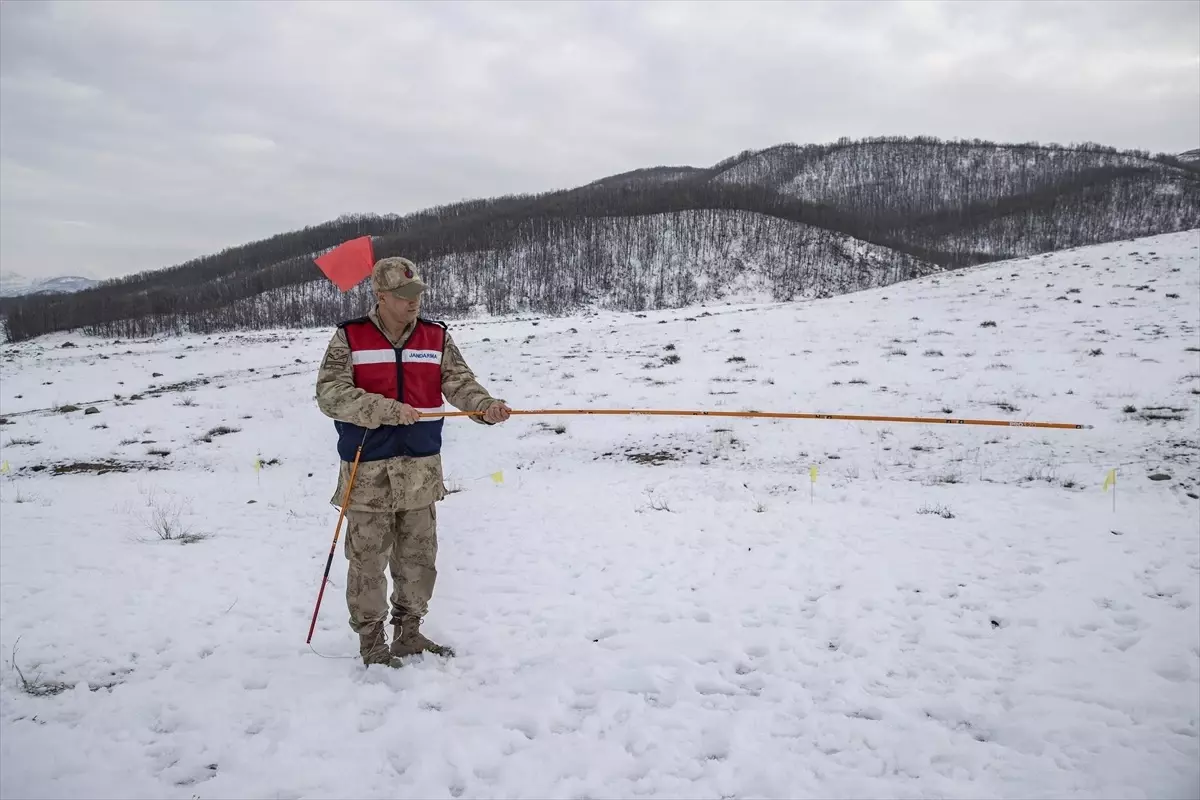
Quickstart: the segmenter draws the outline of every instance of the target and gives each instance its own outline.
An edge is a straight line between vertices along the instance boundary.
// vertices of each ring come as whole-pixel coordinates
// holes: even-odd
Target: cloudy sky
[[[72,274],[102,278],[168,266],[231,246],[356,212],[404,213],[465,198],[566,188],[622,171],[653,165],[708,165],[748,148],[888,134],[1051,142],[1096,141],[1118,147],[1174,152],[1200,147],[1200,2],[878,2],[533,2],[235,2],[136,2],[0,0],[0,271],[35,277]]]

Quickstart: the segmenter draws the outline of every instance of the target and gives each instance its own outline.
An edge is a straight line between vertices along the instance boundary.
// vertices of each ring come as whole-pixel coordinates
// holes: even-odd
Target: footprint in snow
[[[590,637],[595,644],[603,640],[612,637],[618,633],[617,629],[613,628],[606,628],[594,634]]]
[[[358,724],[358,729],[360,733],[365,733],[373,731],[381,727],[386,720],[386,714],[379,710],[375,709],[366,709],[360,716]]]

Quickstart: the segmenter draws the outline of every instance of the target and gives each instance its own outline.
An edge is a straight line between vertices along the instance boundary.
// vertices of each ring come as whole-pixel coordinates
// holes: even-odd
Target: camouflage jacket
[[[393,512],[425,507],[446,497],[440,454],[426,457],[399,457],[376,461],[359,463],[347,511]],[[399,424],[395,413],[400,404],[392,399],[357,388],[354,383],[350,348],[344,331],[340,327],[329,342],[318,372],[316,383],[316,400],[320,411],[328,417],[372,429],[385,425]],[[476,379],[447,330],[445,338],[441,375],[443,395],[452,406],[465,411],[483,411],[496,400]],[[337,486],[330,503],[341,508],[352,464],[341,461]],[[407,327],[398,338],[392,339],[379,319],[377,307],[367,315],[387,335],[395,347],[401,347],[415,329],[415,323]],[[480,424],[490,424],[473,415],[472,420]]]

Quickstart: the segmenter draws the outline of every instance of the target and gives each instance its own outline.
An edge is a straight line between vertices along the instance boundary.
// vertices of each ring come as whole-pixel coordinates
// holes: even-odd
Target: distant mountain
[[[1194,149],[1180,153],[1177,158],[1182,161],[1190,163],[1195,163],[1200,162],[1200,149]]]
[[[0,273],[0,297],[14,297],[41,293],[48,294],[67,294],[81,291],[98,285],[99,281],[84,277],[74,276],[63,276],[38,280],[34,280],[18,273]]]
[[[79,327],[98,334],[131,337],[174,331],[328,325],[365,310],[370,300],[364,285],[342,295],[319,271],[312,259],[352,237],[371,236],[376,256],[403,255],[418,261],[430,286],[425,313],[450,319],[474,314],[565,313],[591,306],[631,310],[684,306],[725,299],[787,300],[824,296],[893,283],[937,271],[1087,245],[1200,228],[1200,162],[1188,157],[1117,149],[1090,143],[1070,146],[941,140],[929,137],[880,137],[816,145],[785,144],[737,154],[710,167],[655,166],[606,177],[572,189],[467,201],[404,215],[354,215],[233,248],[180,265],[111,281],[70,295],[37,294],[6,301],[10,339],[17,340]]]

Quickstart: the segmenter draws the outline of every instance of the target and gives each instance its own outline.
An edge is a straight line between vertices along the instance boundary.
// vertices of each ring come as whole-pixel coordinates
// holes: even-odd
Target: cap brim
[[[413,281],[409,283],[390,291],[390,294],[405,299],[413,300],[419,299],[426,288],[426,285],[418,281]]]

